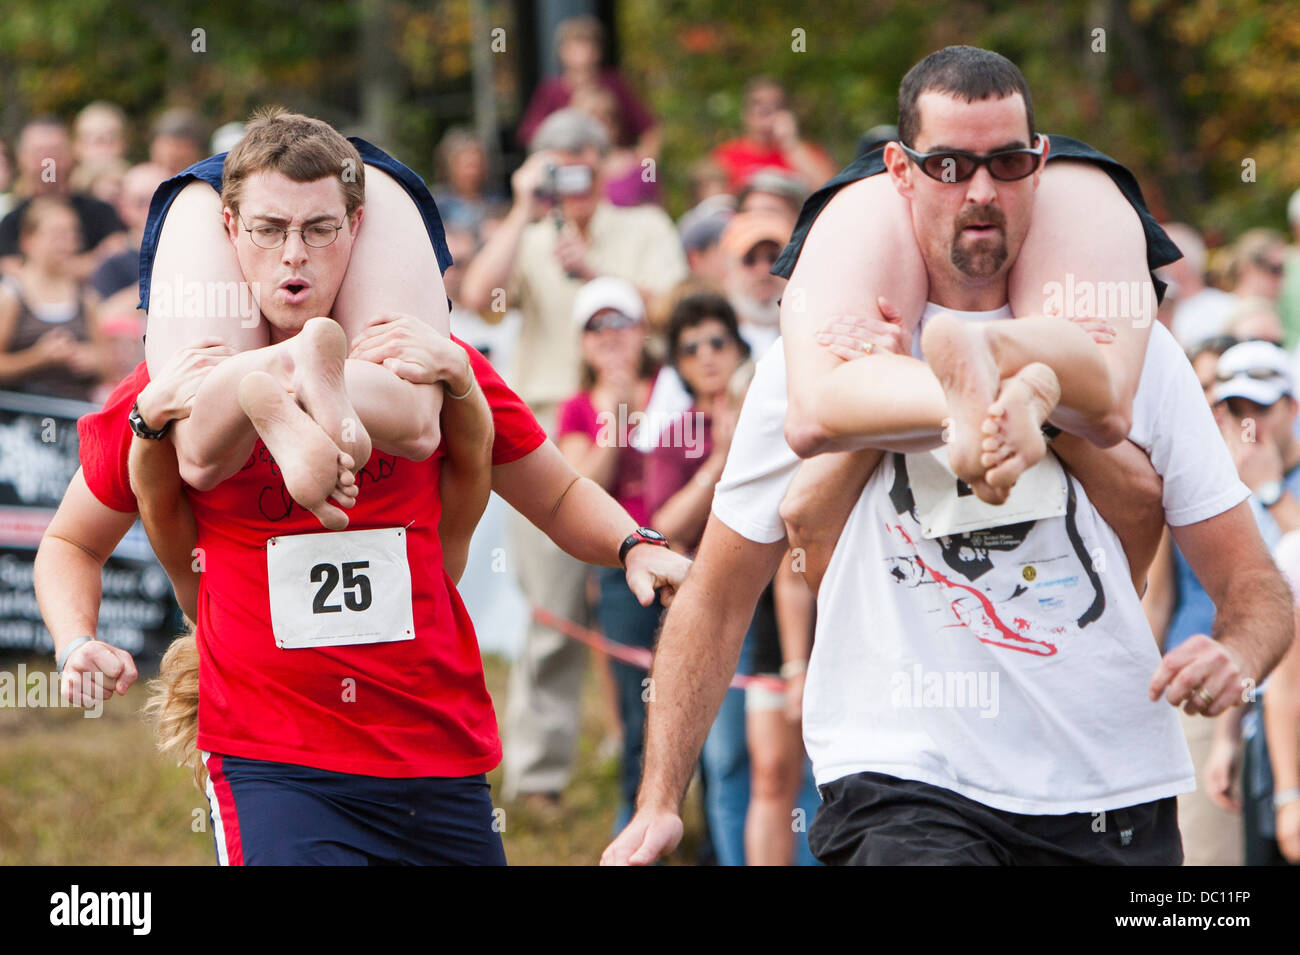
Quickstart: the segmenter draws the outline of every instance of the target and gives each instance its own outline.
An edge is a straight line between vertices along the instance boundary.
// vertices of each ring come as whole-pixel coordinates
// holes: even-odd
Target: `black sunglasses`
[[[598,332],[606,330],[620,330],[640,324],[640,319],[615,311],[609,311],[592,317],[585,324],[583,329],[587,332]]]
[[[703,346],[707,344],[714,352],[721,352],[731,343],[731,339],[721,336],[714,336],[699,341],[682,344],[679,350],[683,356],[692,357],[696,355]]]
[[[963,182],[971,178],[981,166],[987,166],[992,177],[1000,181],[1016,181],[1027,177],[1036,171],[1042,160],[1046,142],[1039,135],[1037,148],[1009,149],[981,155],[955,150],[920,153],[899,142],[900,146],[911,160],[930,178],[947,183]]]

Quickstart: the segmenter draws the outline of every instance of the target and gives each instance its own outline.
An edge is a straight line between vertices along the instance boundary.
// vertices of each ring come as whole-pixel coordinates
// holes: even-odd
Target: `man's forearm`
[[[599,566],[619,566],[618,551],[622,542],[638,525],[621,505],[595,483],[578,475],[553,443],[545,440],[539,447],[518,461],[493,467],[492,487],[506,502],[530,521],[564,551],[580,561]]]
[[[134,523],[135,515],[122,513],[106,507],[95,498],[78,469],[72,480],[40,543],[34,563],[34,590],[43,619],[54,640],[56,653],[77,636],[95,635],[102,592],[101,570],[114,548]]]
[[[1248,502],[1244,501],[1229,510],[1207,520],[1170,529],[1175,542],[1216,607],[1212,637],[1237,652],[1243,660],[1247,677],[1257,686],[1275,666],[1292,642],[1295,628],[1290,590],[1264,545]]]
[[[712,516],[707,526],[694,565],[668,611],[656,648],[651,678],[652,695],[647,710],[644,771],[637,806],[678,811],[696,761],[738,662],[741,647],[761,591],[772,577],[785,549],[784,541],[759,545],[740,537]]]
[[[582,562],[598,566],[616,567],[620,565],[617,552],[624,539],[635,530],[637,524],[624,507],[595,482],[585,478],[580,478],[570,486],[560,502],[554,516],[548,536],[564,551]]]
[[[102,561],[72,541],[47,534],[42,541],[35,560],[33,584],[42,618],[53,639],[56,655],[76,637],[86,635],[93,636],[97,633],[98,611],[102,597]]]
[[[1268,676],[1286,651],[1294,634],[1294,624],[1291,617],[1291,594],[1280,574],[1241,580],[1225,600],[1215,599],[1216,611],[1212,637],[1238,651],[1248,663],[1256,687]]]
[[[468,308],[479,312],[492,304],[493,289],[503,288],[507,285],[515,263],[523,230],[529,223],[529,212],[521,203],[516,203],[494,232],[491,238],[477,254],[466,270],[461,286],[461,303]]]

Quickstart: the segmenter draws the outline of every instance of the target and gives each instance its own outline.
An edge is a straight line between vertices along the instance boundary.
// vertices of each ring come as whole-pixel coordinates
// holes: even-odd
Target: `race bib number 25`
[[[402,527],[274,537],[267,541],[267,564],[272,627],[277,646],[287,649],[364,644],[414,639],[411,578],[406,550],[406,533]]]

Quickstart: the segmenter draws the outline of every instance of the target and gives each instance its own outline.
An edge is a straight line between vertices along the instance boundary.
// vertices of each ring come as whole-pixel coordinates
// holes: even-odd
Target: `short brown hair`
[[[244,183],[249,176],[266,171],[278,172],[295,182],[310,182],[331,177],[336,178],[342,189],[349,217],[365,202],[364,165],[356,148],[335,129],[323,121],[270,106],[254,113],[241,140],[228,152],[223,167],[222,203],[238,214],[240,194]]]

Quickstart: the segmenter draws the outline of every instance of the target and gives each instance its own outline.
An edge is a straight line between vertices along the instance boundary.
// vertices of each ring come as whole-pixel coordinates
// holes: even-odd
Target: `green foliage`
[[[1134,168],[1155,210],[1232,234],[1254,224],[1282,225],[1282,205],[1300,181],[1300,22],[1289,0],[1031,0],[1014,4],[983,0],[836,0],[738,5],[720,0],[640,0],[617,5],[623,70],[664,120],[665,143],[660,175],[673,213],[684,210],[689,165],[739,130],[742,85],[761,72],[787,83],[805,136],[826,146],[840,164],[849,161],[857,137],[872,124],[895,121],[897,84],[908,67],[933,49],[958,41],[994,48],[1018,62],[1031,83],[1040,128],[1086,139]],[[0,131],[10,134],[33,113],[53,112],[69,118],[92,98],[115,100],[143,125],[166,105],[193,105],[218,125],[271,101],[307,111],[351,130],[364,118],[364,87],[383,68],[396,104],[386,145],[428,176],[433,146],[448,126],[472,118],[470,59],[471,29],[468,0],[315,0],[310,6],[288,0],[135,0],[6,0],[0,23]],[[509,125],[523,109],[517,79],[519,51],[536,41],[515,29],[510,0],[490,0],[487,25],[509,29],[509,51],[492,56],[499,119]],[[367,11],[374,11],[383,31],[379,60],[366,60],[361,46]],[[1242,160],[1254,159],[1257,182],[1242,182]],[[192,30],[205,30],[206,52],[193,51]],[[1093,51],[1095,29],[1105,30],[1105,52]],[[804,53],[792,50],[795,29],[803,31]]]

